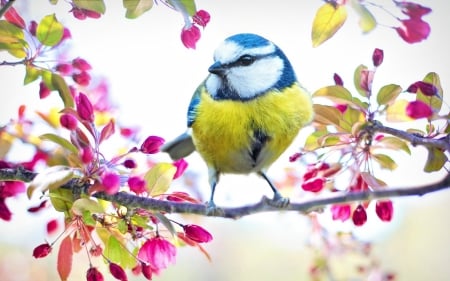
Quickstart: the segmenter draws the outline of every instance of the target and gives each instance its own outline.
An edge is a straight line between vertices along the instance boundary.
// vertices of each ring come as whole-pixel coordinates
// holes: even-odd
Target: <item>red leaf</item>
[[[115,123],[113,119],[111,119],[108,123],[102,130],[100,136],[100,143],[105,140],[109,138],[113,133],[114,135],[115,129]]]
[[[70,237],[71,236],[66,236],[61,243],[58,254],[57,265],[57,269],[61,280],[67,280],[72,268],[72,259],[73,255],[72,246],[72,241]]]
[[[23,19],[17,12],[14,8],[15,7],[10,7],[6,13],[4,15],[5,19],[12,24],[13,24],[22,29],[25,29],[26,25],[25,26],[25,22]]]

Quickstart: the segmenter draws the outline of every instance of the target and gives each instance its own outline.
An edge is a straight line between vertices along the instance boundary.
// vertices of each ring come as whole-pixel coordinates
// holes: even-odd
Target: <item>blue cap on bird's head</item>
[[[281,49],[272,42],[261,36],[250,33],[241,33],[229,37],[220,44],[214,53],[214,63],[210,66],[208,70],[211,74],[206,81],[206,86],[211,96],[217,99],[234,99],[245,100],[252,99],[270,90],[280,90],[291,85],[296,82],[296,77],[289,61]]]

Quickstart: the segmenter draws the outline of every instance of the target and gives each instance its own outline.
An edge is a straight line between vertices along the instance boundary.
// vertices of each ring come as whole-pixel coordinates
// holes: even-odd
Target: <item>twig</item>
[[[209,213],[206,205],[200,204],[173,202],[138,196],[127,192],[120,192],[113,195],[109,195],[103,192],[93,193],[93,197],[113,202],[129,208],[140,208],[155,211],[171,213],[186,213],[236,219],[245,216],[261,212],[282,211],[293,211],[305,213],[321,209],[327,205],[377,199],[410,196],[420,196],[429,193],[450,188],[450,174],[446,174],[448,175],[438,182],[418,187],[406,188],[388,188],[380,190],[371,191],[334,193],[329,197],[313,199],[305,202],[293,202],[284,208],[280,208],[273,206],[272,201],[264,196],[258,203],[237,207],[233,207],[221,208],[220,212]],[[0,180],[17,180],[26,182],[30,182],[37,174],[23,169],[15,168],[17,169],[0,169]],[[77,189],[84,189],[85,186],[80,186],[80,182],[72,180],[60,188]]]
[[[1,7],[0,12],[0,19],[1,19],[11,6],[12,7],[13,3],[14,5],[15,0],[11,0],[9,1],[5,4],[5,5]]]

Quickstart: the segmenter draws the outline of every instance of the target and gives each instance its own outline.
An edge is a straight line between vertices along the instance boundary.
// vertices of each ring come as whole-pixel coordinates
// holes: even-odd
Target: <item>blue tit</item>
[[[311,122],[313,115],[313,108],[310,95],[298,82],[292,66],[287,57],[277,45],[258,35],[245,33],[234,35],[224,40],[214,52],[214,63],[208,68],[209,74],[196,90],[189,105],[187,115],[187,131],[161,148],[175,160],[185,157],[196,150],[206,163],[209,173],[209,181],[211,188],[211,195],[208,204],[209,209],[215,209],[214,194],[220,175],[225,173],[244,174],[255,173],[265,179],[274,193],[273,202],[276,206],[287,206],[289,199],[282,197],[266,174],[267,169],[287,148],[298,134],[300,129]]]

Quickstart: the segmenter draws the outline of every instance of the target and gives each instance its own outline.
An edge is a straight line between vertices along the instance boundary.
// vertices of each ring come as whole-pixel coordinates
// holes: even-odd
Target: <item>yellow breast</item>
[[[209,166],[214,168],[220,173],[247,173],[267,168],[280,156],[291,143],[298,133],[300,129],[311,121],[313,116],[312,104],[309,94],[296,83],[280,92],[273,91],[248,101],[222,100],[215,100],[203,89],[201,93],[200,101],[196,110],[196,117],[192,127],[193,139],[197,150]],[[257,156],[251,154],[255,141],[255,131],[262,132],[267,138]]]

